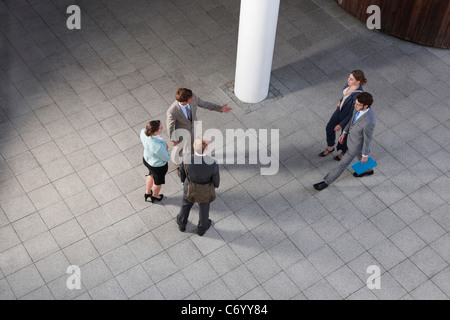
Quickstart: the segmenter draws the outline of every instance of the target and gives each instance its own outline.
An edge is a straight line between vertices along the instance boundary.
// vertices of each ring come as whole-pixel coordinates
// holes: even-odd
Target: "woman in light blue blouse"
[[[152,203],[155,201],[161,201],[165,195],[159,194],[162,184],[165,184],[165,176],[168,170],[168,161],[170,157],[167,144],[160,135],[163,129],[163,127],[160,120],[153,120],[148,123],[145,128],[141,130],[140,137],[144,148],[143,163],[149,170],[149,175],[147,176],[146,185],[145,202],[150,197]]]

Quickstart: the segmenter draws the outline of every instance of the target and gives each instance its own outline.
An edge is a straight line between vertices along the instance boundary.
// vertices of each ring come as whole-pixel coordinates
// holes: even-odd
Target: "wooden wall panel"
[[[443,48],[450,48],[450,0],[336,0],[345,10],[357,17],[361,21],[366,22],[369,15],[366,12],[369,5],[378,5],[381,10],[381,31],[400,38],[425,45]]]

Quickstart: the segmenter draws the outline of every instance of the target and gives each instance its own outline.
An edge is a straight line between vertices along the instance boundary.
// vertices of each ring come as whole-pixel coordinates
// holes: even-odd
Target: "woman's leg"
[[[153,186],[153,177],[150,175],[148,175],[146,181],[146,194],[150,194]]]
[[[336,133],[335,128],[339,123],[339,116],[337,112],[338,111],[335,111],[329,121],[326,127],[326,136],[327,144],[328,148],[326,149],[330,150],[334,147],[336,138]]]
[[[153,189],[153,197],[157,198],[161,198],[159,196],[159,193],[161,189],[162,185],[158,185],[154,184],[152,191]]]

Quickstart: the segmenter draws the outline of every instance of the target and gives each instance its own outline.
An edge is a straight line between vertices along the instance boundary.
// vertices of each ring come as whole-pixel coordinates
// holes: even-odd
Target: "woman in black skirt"
[[[162,184],[165,184],[165,176],[168,170],[168,163],[170,156],[167,143],[162,138],[160,134],[164,128],[159,120],[153,120],[148,123],[145,128],[141,130],[140,136],[144,149],[143,162],[149,171],[149,175],[147,176],[146,185],[145,202],[150,197],[152,203],[155,201],[161,201],[165,195],[159,194]]]

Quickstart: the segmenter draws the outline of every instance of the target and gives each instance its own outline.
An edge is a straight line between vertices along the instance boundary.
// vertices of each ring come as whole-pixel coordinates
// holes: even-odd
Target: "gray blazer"
[[[371,107],[369,110],[355,121],[356,122],[352,124],[354,116],[357,111],[354,109],[350,120],[344,130],[348,135],[347,139],[348,151],[346,151],[350,154],[357,155],[357,154],[370,155],[370,147],[376,123],[375,117]]]
[[[210,157],[206,155],[203,157],[194,154],[189,155],[190,159],[187,159],[186,164],[186,170],[188,171],[189,179],[190,181],[201,184],[207,184],[211,181],[213,181],[216,188],[218,188],[220,183],[219,167],[217,163]],[[184,161],[180,166],[180,176],[181,182],[185,182],[187,177],[184,166]],[[206,162],[204,158],[208,158]]]
[[[194,129],[194,123],[197,119],[196,113],[197,111],[197,107],[200,107],[214,111],[221,112],[222,106],[212,103],[204,101],[199,98],[195,95],[193,95],[193,100],[190,104],[190,107],[192,115],[192,121],[189,121],[186,117],[178,103],[178,101],[173,102],[167,112],[167,120],[166,122],[167,130],[170,141],[177,141],[176,138],[172,138],[172,133],[177,129],[184,129],[188,130],[191,134],[191,143],[194,139],[193,133]]]

